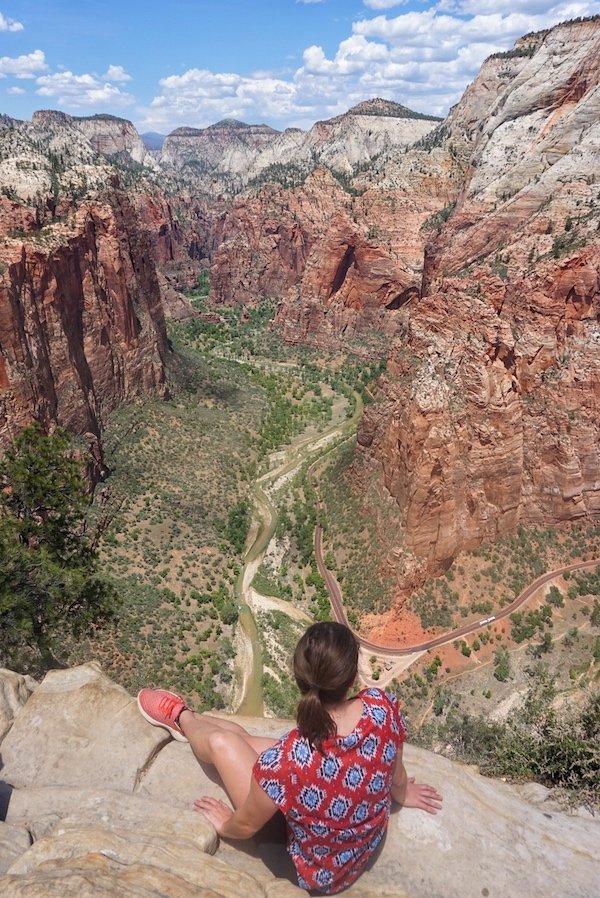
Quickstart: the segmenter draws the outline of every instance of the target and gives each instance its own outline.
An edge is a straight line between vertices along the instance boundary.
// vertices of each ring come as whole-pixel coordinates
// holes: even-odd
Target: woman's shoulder
[[[386,692],[378,687],[367,687],[358,694],[368,710],[369,715],[379,725],[385,724],[386,720],[390,722],[393,731],[398,733],[401,739],[405,739],[408,733],[408,726],[405,717],[400,708],[397,697],[391,693]]]
[[[394,695],[386,692],[378,687],[367,687],[360,691],[359,696],[365,703],[379,702],[383,702],[387,704],[392,704],[396,705],[398,701]]]

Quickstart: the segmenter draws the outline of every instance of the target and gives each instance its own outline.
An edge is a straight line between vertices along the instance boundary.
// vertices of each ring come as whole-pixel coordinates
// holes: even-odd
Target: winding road
[[[600,559],[571,564],[545,573],[534,580],[508,605],[498,610],[495,614],[481,620],[468,624],[429,640],[409,647],[384,646],[371,642],[355,633],[358,643],[366,649],[383,656],[407,656],[441,646],[479,630],[510,615],[525,603],[541,587],[566,571],[572,572],[594,568],[600,564]],[[325,565],[322,552],[322,527],[317,523],[314,534],[314,546],[317,565],[319,572],[324,579],[328,590],[335,619],[349,626],[344,610],[341,592],[338,582]]]
[[[262,715],[262,691],[261,687],[262,661],[260,643],[252,611],[251,587],[252,581],[275,530],[277,522],[277,511],[267,492],[268,486],[295,473],[310,455],[326,447],[308,468],[307,475],[317,491],[317,524],[314,531],[314,551],[318,570],[326,585],[335,619],[349,626],[344,607],[340,586],[331,571],[325,565],[322,547],[323,529],[318,521],[321,505],[317,484],[314,479],[314,468],[322,461],[323,457],[353,435],[363,407],[360,396],[355,394],[355,410],[351,419],[335,425],[320,433],[300,439],[283,451],[283,460],[257,479],[253,488],[254,528],[255,536],[244,557],[244,563],[239,575],[235,589],[240,608],[240,619],[252,656],[252,674],[247,677],[238,713]],[[383,657],[399,659],[414,656],[469,635],[507,617],[521,607],[544,585],[565,572],[593,569],[600,564],[600,559],[578,562],[544,573],[529,584],[512,602],[488,617],[469,623],[443,634],[410,646],[394,646],[377,644],[355,633],[360,646],[367,652]]]

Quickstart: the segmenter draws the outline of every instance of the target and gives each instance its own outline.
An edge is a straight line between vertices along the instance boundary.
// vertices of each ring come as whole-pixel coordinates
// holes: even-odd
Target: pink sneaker
[[[144,688],[139,693],[137,697],[137,703],[141,714],[151,725],[160,726],[168,730],[175,740],[182,742],[188,741],[180,727],[176,721],[183,710],[189,710],[183,699],[178,695],[167,690]]]

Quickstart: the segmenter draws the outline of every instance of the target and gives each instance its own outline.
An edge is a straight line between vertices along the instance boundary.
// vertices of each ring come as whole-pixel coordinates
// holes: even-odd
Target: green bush
[[[559,786],[567,790],[573,801],[598,807],[600,803],[600,693],[593,694],[581,709],[576,706],[563,708],[558,713],[553,706],[555,695],[554,683],[545,671],[541,671],[538,680],[530,689],[523,706],[510,714],[505,723],[494,722],[484,717],[477,717],[454,710],[449,712],[446,722],[435,729],[434,738],[446,740],[451,746],[453,755],[466,762],[478,764],[482,773],[514,780],[533,779],[550,786]]]

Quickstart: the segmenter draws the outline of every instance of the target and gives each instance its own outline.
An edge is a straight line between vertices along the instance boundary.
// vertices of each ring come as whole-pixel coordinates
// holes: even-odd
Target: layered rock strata
[[[434,117],[417,114],[399,104],[383,100],[372,100],[355,106],[346,113],[329,120],[317,122],[307,133],[294,127],[280,132],[266,125],[250,125],[234,120],[224,120],[204,129],[179,128],[166,137],[159,158],[161,165],[194,186],[196,193],[207,193],[213,196],[237,193],[250,182],[262,182],[274,176],[292,178],[308,174],[317,164],[351,176],[356,166],[367,165],[383,151],[407,147],[433,130],[439,120]]]
[[[25,233],[9,230],[2,253],[3,272],[0,281],[0,444],[5,443],[20,428],[35,418],[47,426],[57,422],[79,433],[99,435],[102,412],[118,402],[146,392],[165,389],[164,361],[167,345],[159,285],[146,234],[127,195],[113,190],[102,199],[68,208],[65,218],[52,218],[40,226],[33,212],[2,199],[3,219],[7,223],[21,218]]]
[[[426,560],[429,572],[440,573],[459,551],[513,530],[519,522],[544,526],[600,513],[599,415],[600,373],[598,356],[600,308],[600,199],[595,175],[600,169],[600,24],[596,21],[567,24],[520,41],[515,53],[490,59],[446,124],[450,142],[468,163],[455,208],[426,245],[422,298],[405,310],[400,338],[382,385],[382,400],[368,410],[358,435],[363,456],[398,503],[402,544]]]
[[[285,898],[305,894],[289,881],[275,876],[284,854],[282,835],[272,828],[261,833],[251,843],[219,844],[209,821],[190,810],[194,797],[204,793],[226,799],[212,773],[195,762],[189,746],[173,742],[165,731],[151,727],[140,717],[133,699],[92,664],[48,674],[40,686],[8,671],[0,671],[0,719],[8,720],[9,730],[1,740],[3,782],[12,786],[5,822],[0,824],[0,891],[5,898],[35,895],[122,898],[133,896],[186,898],[198,895],[231,898],[242,893],[252,898]],[[357,898],[428,898],[432,895],[461,898],[468,894],[510,895],[514,898],[546,898],[549,881],[556,898],[595,898],[595,883],[600,871],[596,848],[600,823],[589,814],[569,815],[559,811],[545,788],[533,785],[516,788],[480,777],[474,771],[422,750],[406,747],[407,764],[411,773],[434,784],[445,794],[444,810],[436,817],[411,809],[393,812],[383,851],[375,864],[347,892]],[[270,733],[275,738],[289,727],[289,721],[246,719],[242,721],[253,732]]]

